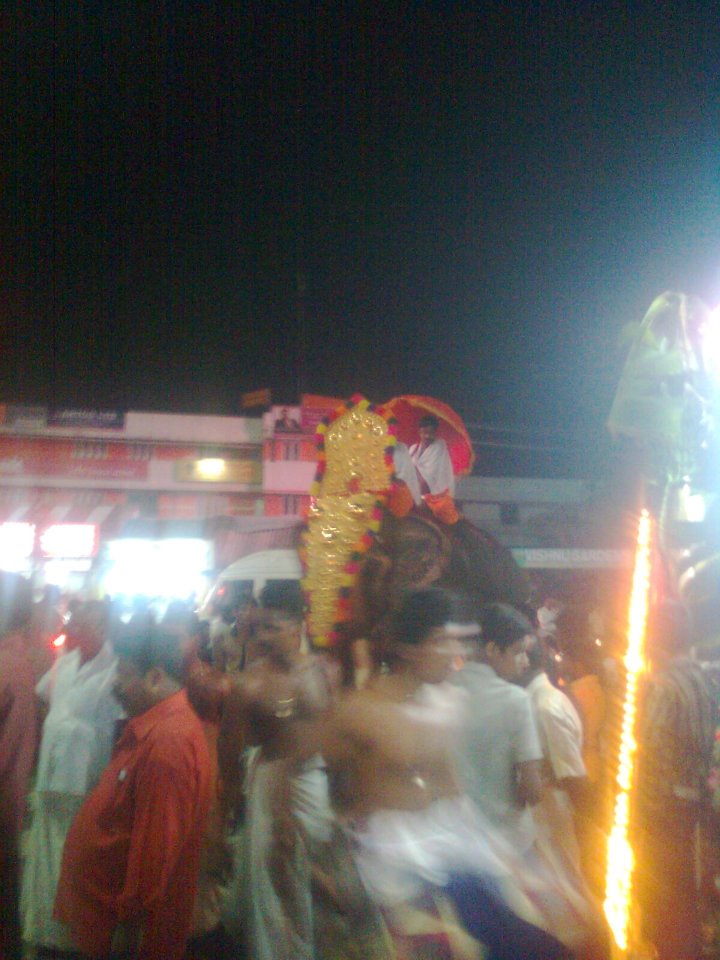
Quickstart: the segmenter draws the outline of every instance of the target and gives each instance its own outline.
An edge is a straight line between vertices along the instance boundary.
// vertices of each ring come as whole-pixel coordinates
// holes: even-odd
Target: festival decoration
[[[439,421],[438,436],[446,440],[455,476],[462,476],[471,472],[474,462],[474,454],[472,444],[463,421],[457,413],[448,405],[431,397],[411,395],[403,395],[389,401],[386,406],[397,422],[396,431],[398,440],[409,446],[418,441],[418,427],[420,419],[427,414],[433,414]]]
[[[720,519],[717,476],[720,453],[720,309],[711,310],[698,297],[670,291],[655,298],[641,323],[626,328],[628,355],[608,419],[609,432],[635,448],[636,473],[647,509],[641,516],[629,616],[626,685],[613,824],[608,849],[605,910],[617,948],[626,956],[642,946],[637,935],[633,885],[634,858],[628,831],[634,807],[635,720],[638,679],[644,667],[644,642],[651,576],[654,597],[679,596],[691,611],[698,645],[714,642],[720,603],[717,598],[720,581]],[[720,777],[713,769],[710,780],[710,791],[717,790]],[[720,764],[720,751],[716,747],[716,762]]]
[[[700,646],[704,641],[703,631],[712,643],[713,630],[708,628],[716,622],[720,609],[718,589],[720,582],[720,503],[717,482],[720,454],[720,309],[711,309],[696,296],[670,291],[655,298],[641,323],[626,327],[625,338],[630,347],[607,423],[612,435],[631,442],[636,450],[638,476],[642,476],[647,503],[657,520],[657,540],[661,553],[662,569],[667,577],[665,592],[678,595],[692,609]]]
[[[647,510],[643,509],[640,517],[628,617],[627,646],[625,657],[626,681],[616,780],[617,792],[615,796],[613,822],[609,838],[604,909],[615,942],[620,951],[627,952],[630,941],[633,904],[632,889],[635,860],[629,834],[631,821],[633,784],[637,746],[636,739],[636,721],[638,686],[641,674],[645,669],[645,646],[652,568],[652,520]]]
[[[376,408],[364,397],[357,395],[320,423],[316,436],[318,459],[315,481],[311,490],[312,500],[303,541],[302,557],[305,569],[303,584],[308,603],[308,631],[316,647],[333,647],[337,641],[339,628],[352,617],[351,598],[363,556],[371,546],[382,522],[383,508],[391,491],[394,473],[393,459],[394,433],[388,421],[390,414],[383,408]]]
[[[610,432],[640,438],[650,437],[674,447],[680,444],[683,425],[682,408],[690,400],[683,386],[690,374],[698,374],[702,364],[700,352],[695,349],[696,331],[700,324],[699,315],[707,310],[697,299],[666,291],[654,300],[640,324],[627,327],[624,336],[631,341],[629,352],[608,420]]]

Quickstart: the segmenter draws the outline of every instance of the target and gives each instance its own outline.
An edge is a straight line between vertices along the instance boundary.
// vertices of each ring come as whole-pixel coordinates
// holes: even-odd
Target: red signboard
[[[134,458],[132,447],[124,444],[87,441],[64,441],[20,439],[8,437],[0,439],[0,477],[46,477],[78,479],[145,480],[148,475],[148,460]]]
[[[332,413],[344,402],[340,399],[319,395],[304,394],[301,399],[301,420],[302,432],[306,434],[314,434],[318,425],[324,418]]]

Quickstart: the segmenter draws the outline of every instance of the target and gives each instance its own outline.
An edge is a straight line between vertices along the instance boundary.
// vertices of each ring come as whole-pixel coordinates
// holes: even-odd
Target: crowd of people
[[[125,623],[106,601],[89,601],[73,608],[62,654],[47,664],[46,633],[38,631],[27,583],[3,573],[0,636],[0,957],[158,960],[380,960],[608,958],[611,944],[601,907],[608,812],[606,783],[613,719],[613,677],[590,632],[586,610],[550,604],[536,613],[427,588],[409,591],[390,620],[378,670],[360,687],[341,688],[332,656],[311,651],[304,634],[303,596],[298,582],[269,581],[258,599],[221,614],[209,631],[184,604],[173,604],[158,618],[140,607]],[[666,605],[652,623],[659,658],[641,711],[638,840],[641,853],[640,890],[647,931],[661,958],[696,960],[702,954],[692,859],[716,726],[714,694],[704,671],[686,657],[690,626],[676,607]],[[660,866],[668,833],[673,837],[673,870]]]

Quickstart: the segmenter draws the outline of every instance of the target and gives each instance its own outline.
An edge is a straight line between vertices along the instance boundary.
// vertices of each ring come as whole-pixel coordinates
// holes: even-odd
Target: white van
[[[205,598],[198,612],[200,619],[210,619],[220,606],[233,606],[245,596],[259,597],[260,592],[268,581],[299,581],[302,577],[302,567],[296,549],[271,549],[256,552],[239,559],[223,570]]]

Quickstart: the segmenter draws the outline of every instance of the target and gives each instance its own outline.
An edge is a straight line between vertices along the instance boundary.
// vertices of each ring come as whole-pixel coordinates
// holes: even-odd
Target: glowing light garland
[[[616,780],[618,790],[615,800],[613,824],[609,838],[604,909],[615,942],[621,951],[627,951],[629,942],[634,854],[628,837],[630,820],[631,793],[637,746],[635,735],[638,684],[640,675],[645,669],[644,653],[650,590],[652,525],[649,513],[644,509],[640,517],[628,618],[627,649],[624,661],[627,676]]]

